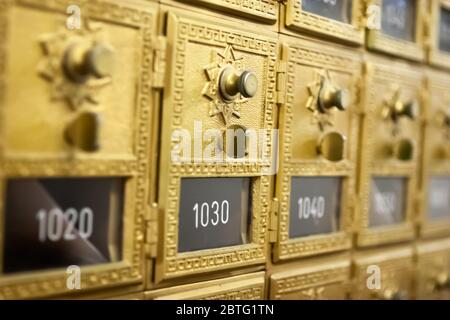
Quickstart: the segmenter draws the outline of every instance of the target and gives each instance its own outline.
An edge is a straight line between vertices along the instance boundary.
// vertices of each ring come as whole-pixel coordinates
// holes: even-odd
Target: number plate
[[[400,39],[410,41],[415,41],[415,35],[416,31],[415,27],[416,19],[416,0],[382,0],[382,11],[381,24],[382,32],[390,36]]]
[[[442,8],[440,10],[439,37],[439,49],[450,53],[450,10]]]
[[[380,177],[372,179],[372,184],[371,199],[369,217],[369,226],[372,227],[400,223],[404,221],[405,217],[405,210],[406,178],[378,178]]]
[[[428,13],[427,8],[428,2],[424,0],[367,0],[368,5],[372,8],[378,8],[380,13],[380,19],[376,19],[376,15],[372,15],[368,20],[367,47],[375,51],[379,51],[417,61],[423,61],[425,58],[425,37],[421,31],[424,27],[425,22]]]
[[[121,258],[121,219],[123,207],[122,201],[123,193],[123,178],[82,178],[62,179],[14,179],[8,181],[6,193],[4,256],[3,273],[10,273],[64,267],[71,265],[87,265],[98,264],[116,261]]]
[[[249,218],[251,215],[251,188],[250,178],[186,178],[181,181],[178,252],[183,252],[237,245],[247,243],[247,238],[249,226]]]
[[[281,25],[281,33],[293,34],[298,32],[303,33],[313,33],[321,37],[332,37],[336,40],[361,45],[364,43],[364,27],[362,23],[363,13],[362,7],[364,0],[287,0],[281,10],[285,10],[285,13],[280,16],[285,19]]]
[[[430,181],[428,188],[428,208],[427,212],[428,214],[428,218],[432,220],[450,218],[450,177],[432,177]]]
[[[340,202],[341,194],[341,178],[329,177],[293,177],[291,184],[290,218],[289,231],[290,238],[335,232],[339,229]]]
[[[429,29],[429,33],[428,37],[429,41],[428,61],[435,66],[450,68],[450,2],[447,0],[436,0],[429,2],[430,8],[430,14],[428,18],[430,22]]]
[[[351,23],[352,9],[352,2],[354,1],[348,0],[302,0],[302,9],[309,12],[345,23]]]

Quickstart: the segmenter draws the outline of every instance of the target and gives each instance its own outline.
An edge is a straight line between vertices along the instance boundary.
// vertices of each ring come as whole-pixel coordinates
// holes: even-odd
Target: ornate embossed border
[[[184,300],[188,299],[205,300],[260,300],[264,299],[265,292],[264,289],[265,283],[264,272],[259,272],[214,280],[199,282],[193,284],[183,285],[162,289],[146,292],[145,299],[168,300]]]
[[[421,152],[416,152],[416,157],[413,163],[401,163],[397,161],[386,163],[373,161],[374,144],[377,136],[372,135],[373,129],[376,124],[380,106],[377,103],[379,94],[375,84],[397,83],[402,86],[414,87],[419,101],[422,101],[421,92],[422,76],[421,69],[404,64],[395,66],[389,61],[385,60],[386,64],[367,62],[366,73],[366,90],[364,94],[365,115],[363,124],[362,143],[360,166],[358,191],[360,200],[357,220],[358,232],[357,242],[358,246],[369,246],[408,240],[414,237],[414,226],[416,198],[418,156]],[[398,225],[373,228],[368,228],[371,181],[373,175],[388,176],[403,176],[408,178],[406,208],[406,219],[404,223]],[[416,131],[420,133],[420,126],[418,122]]]
[[[147,181],[148,169],[148,147],[151,117],[149,100],[150,74],[152,60],[147,57],[150,55],[152,35],[155,19],[154,5],[148,5],[146,10],[141,6],[127,5],[115,0],[94,0],[85,4],[89,11],[92,18],[119,24],[128,27],[135,28],[140,35],[142,48],[139,57],[141,62],[138,94],[136,98],[137,107],[136,134],[134,149],[136,160],[125,161],[77,160],[69,167],[64,160],[44,160],[40,161],[18,160],[1,160],[2,172],[2,178],[9,176],[74,176],[78,175],[89,176],[106,176],[116,175],[130,177],[126,185],[125,215],[131,223],[132,228],[125,230],[124,241],[128,249],[124,251],[124,260],[120,262],[95,266],[82,267],[81,286],[83,290],[87,290],[142,282],[142,269],[143,219],[148,205],[147,201],[148,185]],[[25,275],[0,276],[0,298],[9,299],[19,299],[49,296],[68,292],[66,285],[66,273],[64,269],[55,271],[33,272]],[[5,29],[7,27],[9,10],[13,5],[24,6],[40,10],[64,13],[68,5],[74,1],[26,0],[9,1],[1,1],[0,20],[0,56],[7,56],[7,41]],[[4,93],[7,74],[0,68],[0,99]],[[1,179],[0,185],[5,185]]]
[[[268,23],[273,24],[277,21],[278,11],[278,0],[263,0],[253,1],[231,0],[177,0],[177,1],[194,3],[198,5],[199,4],[212,8],[227,12],[231,11],[241,16],[252,18],[263,21]]]
[[[161,175],[159,189],[159,204],[165,216],[159,223],[163,235],[158,247],[158,258],[156,273],[156,282],[175,277],[203,272],[209,272],[255,264],[264,263],[266,256],[266,233],[268,225],[271,195],[271,176],[261,176],[258,170],[263,167],[253,164],[203,164],[179,165],[171,163],[170,158],[171,143],[169,138],[174,130],[181,128],[183,113],[183,93],[185,89],[184,72],[186,61],[185,49],[188,42],[193,41],[209,46],[224,47],[232,42],[234,49],[248,52],[265,57],[265,95],[262,102],[264,107],[264,118],[260,121],[261,128],[274,128],[275,96],[275,69],[278,50],[277,40],[243,32],[238,29],[231,29],[219,21],[214,22],[185,16],[172,8],[169,13],[167,34],[168,44],[168,56],[174,63],[168,71],[166,81],[166,95],[164,107],[160,167]],[[178,253],[178,216],[180,181],[183,177],[223,177],[225,176],[245,176],[252,177],[253,206],[254,206],[251,229],[251,244],[185,253]]]
[[[427,106],[426,121],[422,146],[423,148],[422,158],[420,198],[421,201],[419,210],[420,232],[421,237],[426,238],[441,236],[450,235],[450,219],[443,220],[436,222],[427,222],[427,211],[429,179],[433,176],[443,175],[446,176],[450,176],[450,161],[437,164],[435,163],[431,164],[431,151],[428,144],[426,142],[428,139],[430,127],[433,126],[434,114],[431,113],[432,105],[436,99],[443,100],[443,93],[448,94],[448,85],[450,82],[450,77],[447,73],[439,72],[435,70],[427,70]],[[444,101],[442,105],[446,105]]]
[[[428,37],[427,41],[428,49],[428,62],[433,65],[443,67],[450,68],[450,52],[441,51],[439,48],[439,33],[440,11],[443,6],[446,9],[450,10],[450,0],[436,0],[434,1],[430,1],[429,5],[430,7],[430,15],[428,21]]]
[[[297,292],[301,294],[312,287],[325,287],[338,284],[342,290],[346,291],[350,276],[350,261],[342,261],[328,265],[321,265],[313,271],[303,270],[302,269],[277,273],[273,274],[270,278],[270,290],[269,295],[270,299],[282,299],[287,295]]]
[[[385,34],[381,30],[371,29],[367,29],[367,47],[372,50],[379,51],[406,58],[411,60],[422,61],[425,59],[425,44],[423,32],[423,28],[426,12],[426,0],[417,0],[416,25],[416,42],[411,42],[395,38]],[[377,5],[381,8],[383,0],[367,0],[367,5]]]
[[[348,24],[307,12],[302,10],[302,0],[287,0],[286,7],[286,19],[285,23],[287,28],[301,31],[305,31],[328,36],[347,42],[359,45],[363,44],[364,40],[363,13],[363,0],[353,0],[352,15],[352,23]]]
[[[346,51],[342,52],[330,47],[316,45],[305,40],[301,42],[283,44],[283,60],[287,62],[286,87],[286,102],[281,111],[280,134],[282,138],[280,145],[280,168],[277,177],[277,196],[280,202],[280,209],[278,221],[278,241],[274,246],[274,260],[280,260],[291,259],[347,249],[351,247],[351,230],[353,218],[355,200],[352,196],[355,189],[356,163],[358,138],[358,81],[361,75],[353,76],[354,87],[349,89],[355,96],[355,105],[348,113],[351,125],[348,140],[348,159],[337,163],[330,162],[325,160],[309,161],[301,161],[292,159],[292,146],[293,134],[291,129],[295,124],[292,116],[296,107],[294,101],[295,65],[304,65],[314,67],[320,70],[324,68],[338,72],[354,75],[356,70],[362,70],[360,56]],[[293,239],[289,239],[289,221],[291,186],[291,180],[292,176],[339,176],[343,178],[341,208],[341,231],[332,234]]]

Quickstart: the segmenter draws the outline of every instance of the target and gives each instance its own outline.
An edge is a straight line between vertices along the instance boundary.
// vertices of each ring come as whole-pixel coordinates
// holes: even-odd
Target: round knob
[[[83,112],[68,125],[65,130],[64,135],[66,141],[71,145],[83,151],[88,152],[94,152],[99,149],[100,123],[100,118],[98,114],[93,112]]]
[[[338,89],[328,85],[321,89],[319,97],[319,107],[324,113],[326,110],[334,107],[342,111],[346,110],[350,103],[350,95],[348,90],[342,89]]]
[[[448,274],[444,272],[442,272],[436,277],[435,281],[436,289],[441,290],[449,289],[450,287],[450,278]]]
[[[237,98],[239,94],[246,98],[250,98],[256,95],[258,87],[258,80],[255,74],[251,71],[244,71],[240,72],[236,70],[231,66],[224,69],[220,75],[219,84],[220,93],[225,100],[231,101]]]
[[[324,135],[320,140],[316,151],[326,159],[330,161],[336,162],[340,161],[344,159],[344,155],[345,143],[346,137],[338,132],[332,132]]]
[[[408,293],[405,291],[399,290],[387,289],[378,294],[378,297],[384,300],[406,300],[408,297]]]
[[[102,78],[107,77],[112,75],[113,63],[114,58],[112,49],[104,45],[95,45],[89,52],[87,57],[87,61],[88,69],[92,70],[93,75],[98,78]]]
[[[114,58],[113,55],[113,51],[110,47],[103,44],[96,44],[92,45],[86,42],[87,43],[78,43],[71,46],[67,49],[64,59],[64,68],[69,78],[77,82],[84,82],[91,76],[98,78],[104,78],[112,75],[113,63]]]

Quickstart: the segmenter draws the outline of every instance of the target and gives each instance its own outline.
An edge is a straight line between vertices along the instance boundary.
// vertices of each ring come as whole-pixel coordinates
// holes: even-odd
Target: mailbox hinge
[[[166,66],[166,59],[167,37],[158,35],[153,42],[153,55],[152,78],[152,87],[157,89],[161,89],[164,87]]]
[[[280,208],[279,199],[275,198],[271,200],[270,217],[268,232],[269,234],[269,243],[273,243],[277,242],[278,238],[278,219]]]
[[[147,258],[156,258],[157,251],[158,229],[158,215],[159,211],[156,203],[149,206],[146,213],[145,222],[145,253]]]
[[[285,102],[285,98],[286,92],[285,88],[286,84],[286,69],[287,65],[285,61],[281,60],[277,60],[276,71],[276,103],[279,105],[283,105]]]

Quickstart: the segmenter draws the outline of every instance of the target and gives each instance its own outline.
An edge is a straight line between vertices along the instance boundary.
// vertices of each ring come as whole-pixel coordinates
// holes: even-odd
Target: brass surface
[[[401,40],[385,34],[373,26],[373,10],[381,6],[383,0],[352,0],[347,23],[303,10],[302,0],[113,0],[75,1],[80,7],[80,26],[71,26],[70,0],[0,0],[0,299],[33,299],[37,298],[162,300],[169,299],[373,299],[392,300],[415,299],[450,299],[450,218],[431,219],[428,205],[431,178],[450,178],[450,54],[439,49],[440,8],[450,9],[450,0],[417,0],[414,41]],[[12,179],[115,178],[124,180],[123,199],[115,191],[110,204],[123,200],[122,230],[108,237],[107,249],[120,255],[108,263],[81,266],[81,290],[68,288],[66,268],[4,273],[7,186]],[[242,224],[250,220],[241,244],[180,252],[182,181],[203,178],[250,178],[249,208],[242,208]],[[290,237],[292,181],[296,178],[340,178],[338,214],[333,232],[297,237]],[[406,178],[404,221],[371,228],[369,220],[373,178]],[[190,135],[192,151],[199,123],[202,133],[215,129],[223,152],[233,161],[214,163],[192,152],[190,161],[180,162],[172,156],[177,142],[173,135],[178,129]],[[226,129],[244,132],[248,129],[265,130],[260,137],[269,148],[252,159],[249,144],[239,151],[234,142],[248,137],[227,136]],[[381,288],[370,288],[367,282],[374,266],[381,270]],[[102,227],[112,232],[116,216],[112,214]],[[202,139],[201,150],[212,144]],[[119,246],[112,239],[121,238]]]

